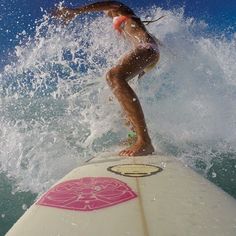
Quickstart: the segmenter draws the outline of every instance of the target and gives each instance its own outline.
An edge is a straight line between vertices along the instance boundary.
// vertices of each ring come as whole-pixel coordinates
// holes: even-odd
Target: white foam
[[[125,137],[125,131],[119,106],[108,87],[105,80],[105,73],[130,46],[111,28],[111,19],[101,16],[96,16],[96,20],[89,16],[82,16],[67,26],[63,27],[46,16],[37,25],[35,37],[28,37],[24,32],[18,37],[23,37],[22,41],[26,42],[16,47],[15,51],[17,59],[15,63],[8,65],[2,73],[0,112],[1,121],[0,128],[0,169],[16,180],[18,190],[30,190],[34,192],[41,192],[74,167],[96,153],[112,147]],[[236,100],[235,85],[236,65],[235,38],[228,40],[203,33],[208,28],[206,23],[184,18],[183,10],[172,12],[163,10],[159,8],[154,8],[147,12],[140,12],[143,16],[148,15],[154,18],[167,15],[157,23],[147,26],[153,34],[162,41],[160,65],[151,72],[147,74],[139,81],[131,83],[142,103],[150,133],[155,147],[169,153],[175,153],[182,158],[184,162],[194,168],[196,160],[203,160],[210,168],[210,163],[214,155],[213,149],[222,152],[232,150],[236,140],[235,118],[236,114],[234,107]]]

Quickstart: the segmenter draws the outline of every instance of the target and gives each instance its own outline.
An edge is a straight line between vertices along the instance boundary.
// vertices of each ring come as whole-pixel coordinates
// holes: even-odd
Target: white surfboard
[[[36,203],[31,206],[6,235],[11,236],[93,236],[97,235],[108,236],[189,236],[193,235],[212,236],[236,236],[236,201],[227,194],[204,178],[185,166],[173,157],[155,155],[143,157],[125,158],[110,154],[95,158],[84,165],[72,171],[62,179],[40,198]]]

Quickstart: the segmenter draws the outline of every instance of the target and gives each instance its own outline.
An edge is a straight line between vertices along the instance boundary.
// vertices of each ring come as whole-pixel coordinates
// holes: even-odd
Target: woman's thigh
[[[118,77],[121,79],[123,79],[127,80],[131,79],[140,73],[148,66],[158,61],[159,57],[159,53],[151,47],[147,46],[148,47],[141,45],[124,55],[118,62],[110,71],[113,76]]]

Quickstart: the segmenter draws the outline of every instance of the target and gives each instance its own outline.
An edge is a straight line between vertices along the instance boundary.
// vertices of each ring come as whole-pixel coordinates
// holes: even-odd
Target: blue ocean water
[[[19,34],[21,41],[14,51],[13,59],[0,73],[0,220],[0,236],[4,234],[33,202],[38,196],[69,171],[100,152],[111,150],[127,136],[127,129],[123,124],[123,113],[108,87],[104,78],[106,71],[131,47],[111,29],[111,20],[96,14],[96,22],[92,16],[81,16],[65,27],[57,21],[51,20],[46,13],[43,18],[37,22],[35,37],[27,35],[25,31]],[[149,30],[162,42],[160,63],[156,68],[139,80],[135,79],[131,83],[142,103],[150,133],[156,150],[172,155],[201,174],[236,198],[236,113],[234,106],[236,99],[236,34],[228,34],[228,30],[212,34],[207,23],[193,18],[186,18],[182,9],[170,11],[154,7],[148,10],[140,11],[140,15],[149,19],[166,15],[160,22],[148,25]]]

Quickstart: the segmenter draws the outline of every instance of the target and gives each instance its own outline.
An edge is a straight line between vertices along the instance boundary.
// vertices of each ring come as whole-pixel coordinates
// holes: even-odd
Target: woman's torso
[[[134,16],[118,16],[113,18],[113,24],[114,28],[124,35],[128,40],[129,40],[135,45],[147,43],[157,44],[157,43],[154,37],[148,32],[146,28],[142,22],[138,17]]]

